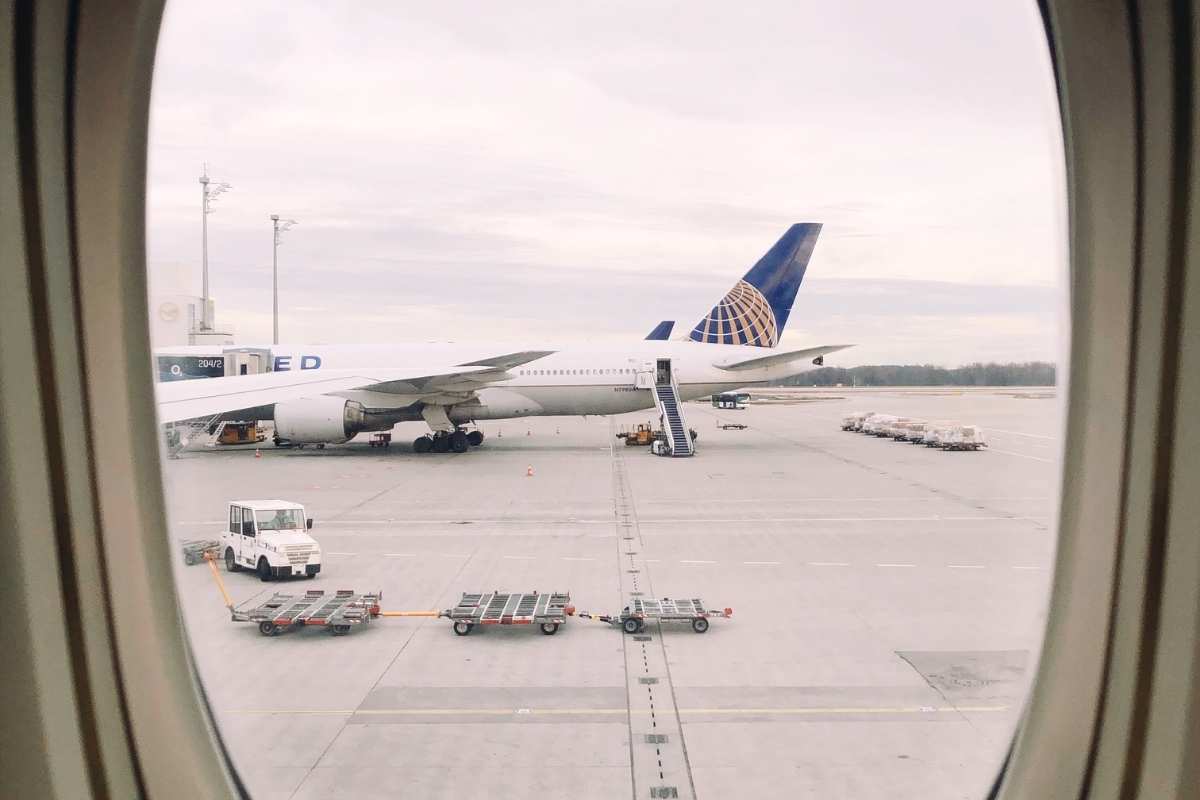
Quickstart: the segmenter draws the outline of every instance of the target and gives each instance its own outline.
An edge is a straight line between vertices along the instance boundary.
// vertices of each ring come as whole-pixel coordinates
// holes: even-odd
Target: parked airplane
[[[501,349],[497,345],[437,344],[271,347],[271,371],[263,374],[163,383],[156,388],[162,422],[190,420],[203,427],[222,419],[273,419],[279,443],[341,443],[364,431],[388,430],[398,422],[425,420],[432,432],[413,441],[415,451],[463,451],[482,442],[483,432],[462,427],[469,422],[530,416],[609,415],[655,407],[660,387],[669,387],[676,403],[794,375],[823,363],[823,357],[850,345],[831,345],[779,352],[775,351],[821,230],[821,224],[804,223],[793,226],[681,341],[644,340],[623,345],[581,346],[539,350]]]

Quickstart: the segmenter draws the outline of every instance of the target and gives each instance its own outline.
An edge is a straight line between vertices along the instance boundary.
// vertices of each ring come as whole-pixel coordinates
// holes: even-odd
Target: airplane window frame
[[[141,435],[154,410],[144,267],[145,160],[149,94],[161,2],[21,1],[0,23],[0,38],[13,56],[0,65],[0,95],[13,110],[0,123],[0,234],[13,245],[0,252],[5,291],[0,292],[0,399],[5,409],[35,410],[44,424],[29,426],[27,414],[0,417],[0,501],[15,545],[0,566],[0,597],[10,609],[27,609],[35,586],[41,611],[64,619],[62,630],[32,626],[13,614],[5,684],[37,688],[11,700],[0,723],[10,748],[3,783],[39,797],[173,797],[185,785],[196,798],[245,796],[210,715],[178,619],[167,547],[157,438]],[[1045,646],[1009,758],[998,777],[993,797],[1085,797],[1101,786],[1125,786],[1124,796],[1179,797],[1196,781],[1200,735],[1190,716],[1200,694],[1193,638],[1200,627],[1200,553],[1189,523],[1200,515],[1187,481],[1200,473],[1195,433],[1180,426],[1200,388],[1200,301],[1190,220],[1196,194],[1195,38],[1189,6],[1062,1],[1041,3],[1055,61],[1069,170],[1072,327],[1059,539]]]

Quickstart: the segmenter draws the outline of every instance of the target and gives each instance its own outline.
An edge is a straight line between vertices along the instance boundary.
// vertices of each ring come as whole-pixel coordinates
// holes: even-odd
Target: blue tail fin
[[[780,339],[822,227],[821,223],[799,223],[792,225],[783,236],[694,328],[689,336],[691,340],[704,343],[748,345],[773,348]]]
[[[645,337],[645,340],[663,341],[668,340],[672,331],[675,322],[671,320],[663,320]]]

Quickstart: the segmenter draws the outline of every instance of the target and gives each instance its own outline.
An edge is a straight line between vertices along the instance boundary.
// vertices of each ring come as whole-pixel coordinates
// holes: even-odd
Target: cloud
[[[976,4],[775,4],[735,13],[719,3],[510,6],[491,16],[464,4],[171,3],[162,29],[153,96],[148,197],[148,252],[156,283],[180,283],[178,264],[189,265],[188,288],[199,289],[199,165],[234,185],[210,218],[210,265],[219,318],[235,322],[242,340],[264,340],[270,332],[271,212],[300,220],[280,249],[284,335],[330,341],[402,338],[440,326],[463,338],[640,336],[663,317],[699,317],[795,220],[826,223],[800,300],[806,335],[819,342],[844,331],[880,337],[878,353],[904,345],[932,360],[973,360],[967,346],[1001,354],[1056,350],[1056,305],[1037,292],[1061,282],[1065,249],[1062,157],[1049,64],[1034,8],[996,1]],[[930,319],[954,325],[969,317],[998,330],[995,336],[949,335]]]

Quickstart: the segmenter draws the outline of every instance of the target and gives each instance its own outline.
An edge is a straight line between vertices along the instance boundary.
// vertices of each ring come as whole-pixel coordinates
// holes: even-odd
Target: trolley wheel
[[[541,631],[544,635],[554,635],[559,628],[559,623],[543,623],[540,625]]]
[[[241,566],[236,561],[232,548],[227,548],[224,555],[224,558],[227,571],[232,572],[237,572],[241,570]]]
[[[350,632],[351,628],[350,624],[336,624],[332,626],[332,631],[333,635],[345,635]]]
[[[636,634],[640,629],[641,623],[638,619],[630,617],[624,620],[622,624],[622,627],[625,633],[630,634]]]
[[[456,621],[453,625],[454,634],[461,636],[465,636],[469,634],[472,628],[471,624],[464,621]]]
[[[272,636],[278,634],[279,628],[273,621],[265,620],[260,622],[258,626],[260,634],[264,636]]]
[[[265,557],[260,557],[257,566],[257,574],[261,581],[266,582],[271,581],[271,569]]]
[[[709,628],[709,621],[705,618],[701,617],[692,620],[692,627],[695,632],[701,634],[705,633]]]
[[[186,565],[191,566],[197,563],[196,558],[191,552],[185,554],[184,559]]]

